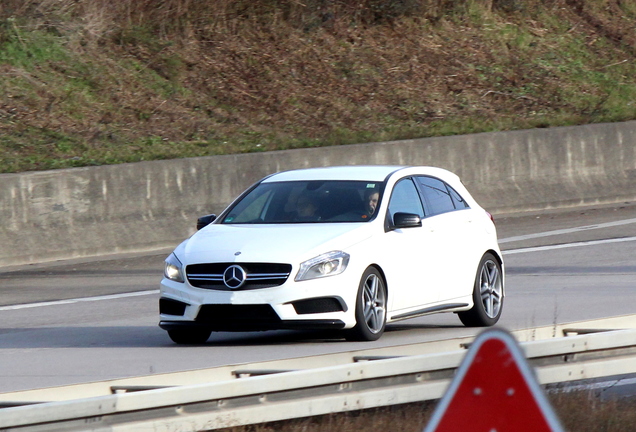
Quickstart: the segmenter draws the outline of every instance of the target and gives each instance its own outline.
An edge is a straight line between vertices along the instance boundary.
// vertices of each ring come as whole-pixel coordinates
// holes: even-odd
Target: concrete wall
[[[482,134],[261,153],[219,156],[40,172],[0,175],[0,267],[4,266],[121,252],[150,250],[173,246],[193,233],[197,216],[219,211],[246,187],[269,173],[295,168],[336,165],[381,164],[428,165],[444,167],[459,174],[468,188],[482,205],[495,214],[627,201],[636,199],[636,121],[621,123]]]

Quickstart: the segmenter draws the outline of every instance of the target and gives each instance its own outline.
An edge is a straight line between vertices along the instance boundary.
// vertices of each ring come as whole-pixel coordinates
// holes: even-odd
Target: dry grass
[[[604,401],[596,395],[583,392],[578,393],[561,393],[552,396],[552,403],[565,429],[574,432],[630,432],[636,430],[636,399],[622,399],[612,398]]]
[[[352,143],[486,131],[636,119],[636,66],[634,62],[636,7],[618,0],[463,0],[340,0],[277,1],[220,0],[205,2],[189,0],[3,0],[0,4],[0,173],[131,161]]]

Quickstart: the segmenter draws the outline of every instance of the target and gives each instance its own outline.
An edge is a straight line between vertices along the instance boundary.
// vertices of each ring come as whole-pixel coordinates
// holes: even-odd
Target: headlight
[[[167,279],[178,282],[184,282],[184,279],[182,271],[182,264],[173,253],[165,260],[164,275]]]
[[[297,276],[295,277],[295,281],[300,281],[336,275],[342,273],[346,268],[348,264],[350,256],[346,253],[341,251],[331,251],[333,252],[326,253],[301,263]]]

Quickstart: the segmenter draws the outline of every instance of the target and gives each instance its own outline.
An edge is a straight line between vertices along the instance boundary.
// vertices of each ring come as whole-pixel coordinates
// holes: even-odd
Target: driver
[[[372,216],[375,212],[378,204],[379,198],[379,191],[376,189],[368,189],[365,194],[365,204],[366,214],[368,217]]]

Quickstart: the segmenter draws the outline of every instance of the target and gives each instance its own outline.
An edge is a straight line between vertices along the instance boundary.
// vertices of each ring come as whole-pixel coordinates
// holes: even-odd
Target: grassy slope
[[[636,119],[636,33],[636,3],[619,0],[474,0],[451,2],[444,0],[378,0],[350,1],[310,0],[306,2],[222,0],[212,2],[129,0],[110,2],[106,0],[3,0],[0,6],[0,173],[205,155],[388,140],[439,135]]]

